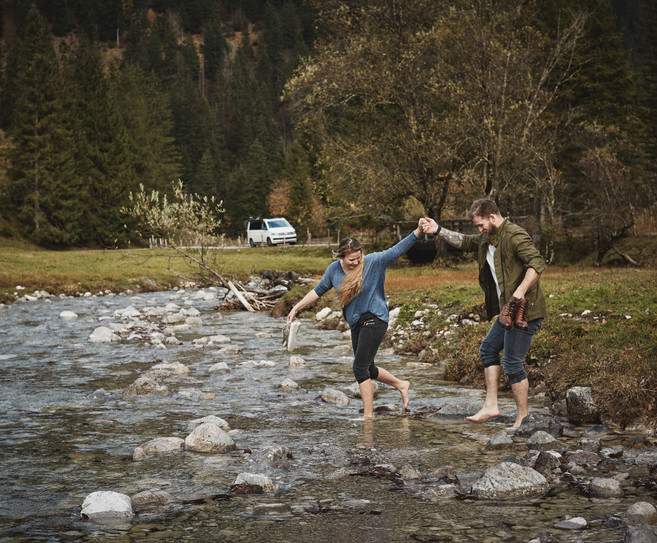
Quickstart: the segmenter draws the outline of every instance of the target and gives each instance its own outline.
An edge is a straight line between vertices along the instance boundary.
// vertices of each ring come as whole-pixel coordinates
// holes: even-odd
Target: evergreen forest
[[[656,213],[657,105],[657,4],[647,0],[129,0],[5,0],[0,3],[2,73],[0,79],[0,236],[27,240],[45,247],[120,247],[141,242],[123,210],[140,187],[166,195],[180,179],[188,192],[222,201],[220,235],[238,236],[248,216],[287,216],[303,240],[307,231],[323,236],[327,228],[378,228],[382,217],[410,221],[427,214],[437,220],[464,216],[473,198],[494,197],[506,215],[526,218],[538,244],[549,258],[556,245],[578,234],[600,250]]]

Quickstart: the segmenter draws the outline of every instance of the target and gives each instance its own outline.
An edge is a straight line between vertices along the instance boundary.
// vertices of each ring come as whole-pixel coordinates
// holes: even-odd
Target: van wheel
[[[268,237],[266,241],[266,242],[268,246],[272,246],[273,245],[272,242],[271,238]]]
[[[249,243],[251,247],[255,247],[255,243],[253,239],[249,239]]]

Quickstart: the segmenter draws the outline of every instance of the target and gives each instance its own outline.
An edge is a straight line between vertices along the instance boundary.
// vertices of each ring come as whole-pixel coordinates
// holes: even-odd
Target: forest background
[[[627,232],[655,231],[657,128],[657,4],[642,0],[477,0],[473,1],[329,0],[3,0],[1,5],[2,75],[0,82],[0,236],[30,241],[44,247],[119,247],[142,242],[123,210],[140,186],[166,194],[178,178],[189,192],[222,200],[224,212],[218,233],[236,237],[248,216],[286,215],[301,234],[323,235],[326,228],[381,228],[381,219],[416,220],[418,216],[463,217],[474,197],[495,197],[506,215],[522,218],[550,262],[579,242],[603,252]]]

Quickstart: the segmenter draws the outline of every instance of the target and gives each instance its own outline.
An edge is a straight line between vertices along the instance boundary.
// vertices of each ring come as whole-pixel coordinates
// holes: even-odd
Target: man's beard
[[[494,235],[495,235],[498,230],[498,227],[494,225],[492,225],[490,226],[490,230],[491,231],[487,232],[487,237],[489,238]]]

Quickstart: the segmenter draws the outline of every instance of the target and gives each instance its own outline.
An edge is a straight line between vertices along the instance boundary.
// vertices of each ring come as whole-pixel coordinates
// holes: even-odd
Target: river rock
[[[624,539],[624,543],[657,543],[657,528],[653,526],[630,526],[627,531]]]
[[[71,311],[62,311],[59,316],[63,319],[68,320],[78,319],[78,316],[75,312]]]
[[[349,398],[342,392],[338,390],[330,388],[325,388],[321,393],[321,399],[328,403],[332,403],[338,405],[345,406],[349,405]]]
[[[422,474],[413,466],[409,464],[405,464],[401,469],[399,473],[404,481],[409,481],[422,479]]]
[[[126,308],[120,310],[116,310],[113,314],[113,317],[118,320],[125,319],[133,319],[141,317],[141,313],[133,306],[131,305]]]
[[[485,450],[501,450],[513,448],[514,442],[509,435],[505,432],[501,432],[491,438],[485,446]]]
[[[131,500],[133,507],[143,507],[148,506],[161,505],[175,501],[175,498],[169,493],[165,491],[157,489],[148,489],[140,492],[132,496]]]
[[[226,432],[230,432],[231,429],[228,423],[223,419],[214,415],[210,415],[205,417],[193,420],[188,423],[186,428],[188,432],[192,432],[194,430],[199,426],[206,423],[214,424],[218,426]]]
[[[98,491],[90,494],[86,497],[82,505],[81,517],[93,520],[105,520],[129,518],[133,516],[133,511],[130,497],[121,493],[110,491]]]
[[[226,344],[231,343],[231,338],[227,336],[219,334],[208,337],[208,341],[210,345]]]
[[[332,309],[330,307],[326,307],[316,313],[315,318],[318,321],[322,321],[332,313]]]
[[[235,449],[235,443],[225,431],[221,427],[216,424],[206,422],[196,427],[185,439],[185,446],[187,450],[198,452],[215,453],[223,453]]]
[[[121,395],[122,398],[152,394],[155,394],[161,396],[169,396],[172,392],[167,386],[158,384],[154,379],[144,376],[139,378],[126,388]]]
[[[600,413],[594,402],[591,387],[572,387],[566,393],[566,400],[568,417],[569,421],[575,424],[592,423],[600,423]]]
[[[272,446],[253,452],[248,458],[249,461],[258,465],[259,466],[265,466],[283,469],[289,469],[293,456],[290,450],[282,446]]]
[[[657,510],[650,502],[636,502],[629,507],[623,517],[623,521],[630,526],[639,525],[657,525]]]
[[[360,385],[356,382],[355,382],[344,389],[346,394],[354,398],[361,398]],[[379,390],[379,383],[376,381],[371,381],[372,385],[373,393],[375,398],[377,397]]]
[[[271,503],[267,504],[260,504],[255,506],[253,510],[253,514],[257,516],[267,516],[288,515],[292,513],[292,508],[288,504],[278,503]]]
[[[217,353],[224,354],[240,354],[242,351],[240,347],[236,345],[226,345],[217,351],[219,352]]]
[[[294,392],[300,390],[301,387],[294,381],[292,379],[286,378],[279,384],[278,389],[281,392]]]
[[[553,450],[562,453],[566,451],[567,447],[562,443],[556,439],[550,434],[544,431],[537,431],[528,438],[526,442],[526,445],[529,450],[546,451]]]
[[[89,341],[93,343],[98,343],[115,341],[119,341],[120,337],[113,332],[110,328],[105,326],[101,326],[94,329],[94,331],[89,335]]]
[[[590,489],[590,497],[607,498],[617,498],[622,497],[623,493],[620,481],[616,480],[616,479],[595,477],[591,480]]]
[[[232,484],[234,485],[253,487],[257,486],[262,488],[263,492],[273,492],[275,489],[275,485],[270,478],[263,474],[240,473]]]
[[[544,431],[555,437],[559,437],[562,433],[562,426],[555,416],[551,414],[542,412],[530,412],[530,414],[523,418],[520,426],[516,430],[514,435],[520,437],[528,437],[539,431]]]
[[[451,419],[460,419],[478,412],[481,406],[481,402],[467,399],[458,399],[456,400],[450,400],[436,412],[431,414],[428,418]]]
[[[201,327],[203,326],[203,322],[201,318],[196,316],[189,316],[185,318],[185,324],[189,325],[191,327]]]
[[[542,451],[537,457],[534,464],[534,469],[545,476],[553,470],[560,467],[563,459],[562,455],[554,451]]]
[[[304,359],[297,355],[291,355],[290,357],[289,366],[292,367],[305,367],[306,363]]]
[[[578,448],[585,451],[598,452],[600,448],[601,443],[599,438],[583,437],[578,441]]]
[[[175,437],[164,437],[151,440],[136,448],[133,453],[133,460],[137,460],[173,451],[183,451],[185,443],[183,439]]]
[[[510,462],[503,462],[486,470],[481,478],[472,485],[472,494],[481,499],[515,499],[545,493],[548,489],[548,483],[544,476],[533,469]]]
[[[572,518],[568,518],[555,524],[555,528],[567,530],[582,530],[587,527],[588,523],[583,517],[574,517]]]
[[[189,368],[183,364],[178,362],[161,362],[150,368],[143,376],[148,377],[157,381],[174,382],[186,381],[189,375]]]
[[[230,369],[228,365],[224,362],[220,362],[216,364],[215,364],[208,369],[209,374],[210,373],[223,373],[230,372]]]

